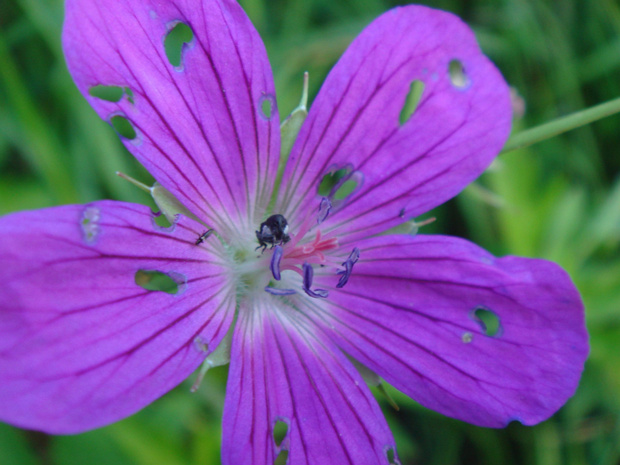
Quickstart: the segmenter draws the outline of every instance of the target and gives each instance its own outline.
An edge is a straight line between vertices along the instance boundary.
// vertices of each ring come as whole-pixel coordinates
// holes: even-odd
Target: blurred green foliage
[[[550,420],[532,428],[513,423],[501,431],[479,428],[429,412],[395,390],[387,388],[402,409],[394,412],[376,391],[396,437],[402,464],[611,465],[620,463],[620,253],[620,159],[618,155],[620,116],[614,116],[532,147],[502,155],[481,179],[452,201],[431,213],[439,220],[422,230],[465,236],[497,254],[515,254],[556,260],[569,271],[585,298],[592,349],[580,387],[568,404]],[[114,175],[118,169],[146,182],[152,179],[121,146],[112,128],[99,119],[76,90],[66,70],[60,43],[63,9],[62,0],[3,0],[0,6],[0,213],[111,198],[149,204],[147,195]],[[457,13],[475,29],[481,45],[525,101],[525,116],[515,121],[515,131],[540,124],[555,117],[620,96],[620,6],[616,0],[435,0],[425,4]],[[190,394],[187,382],[139,413],[110,427],[76,436],[53,437],[0,424],[0,462],[4,464],[219,464],[220,425],[225,388],[226,369],[210,371],[198,393]],[[274,68],[279,108],[284,117],[299,101],[303,71],[310,71],[310,103],[328,70],[359,31],[376,16],[399,3],[391,0],[242,0],[243,5],[264,38]]]

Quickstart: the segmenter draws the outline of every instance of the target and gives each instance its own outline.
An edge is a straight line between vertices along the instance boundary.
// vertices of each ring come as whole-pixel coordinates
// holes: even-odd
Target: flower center
[[[325,197],[321,202],[317,217],[308,216],[297,232],[289,231],[288,223],[285,217],[279,214],[270,216],[266,221],[262,223],[256,232],[256,236],[259,244],[257,249],[263,248],[259,261],[262,265],[263,281],[266,285],[263,290],[274,295],[292,295],[302,290],[311,297],[327,297],[328,293],[325,289],[316,289],[312,287],[315,267],[319,267],[322,272],[341,275],[336,286],[341,287],[345,285],[359,256],[359,251],[356,247],[344,262],[337,256],[337,252],[340,248],[337,238],[330,233],[329,237],[324,237],[319,226],[327,217],[331,209],[331,202]],[[266,277],[263,273],[267,270],[263,256],[269,257],[268,271]],[[267,250],[267,244],[272,246]]]

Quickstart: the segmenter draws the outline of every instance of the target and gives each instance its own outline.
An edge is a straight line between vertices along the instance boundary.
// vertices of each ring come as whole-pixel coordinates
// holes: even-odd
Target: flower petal
[[[515,419],[529,426],[546,419],[562,406],[575,391],[588,351],[583,308],[579,295],[567,274],[558,266],[548,261],[515,257],[496,258],[480,248],[462,239],[439,236],[384,236],[359,242],[360,257],[346,286],[338,290],[335,276],[318,276],[316,284],[329,289],[331,309],[316,308],[314,318],[337,333],[336,343],[346,352],[422,404],[441,413],[482,426],[500,427]],[[489,331],[494,323],[498,325],[494,334]]]
[[[394,441],[378,406],[358,372],[336,347],[312,324],[300,313],[282,305],[282,297],[269,296],[269,301],[254,302],[254,308],[242,308],[234,334],[223,424],[222,460],[224,465],[243,464],[272,464],[282,449],[288,451],[288,464],[387,464],[386,455],[390,449],[395,453]],[[273,437],[277,421],[287,425],[287,434],[279,445]]]
[[[371,23],[355,40],[331,72],[313,104],[286,166],[283,185],[287,186],[280,200],[280,211],[290,220],[306,216],[309,210],[315,211],[321,202],[316,190],[324,176],[339,169],[350,170],[351,182],[358,187],[339,204],[334,202],[334,211],[324,226],[340,226],[359,237],[367,237],[427,211],[451,198],[482,173],[501,149],[510,131],[511,111],[508,87],[495,67],[481,52],[470,29],[452,14],[419,6],[406,6],[389,11]],[[413,81],[423,81],[424,89],[414,114],[402,125],[399,120]],[[459,75],[459,65],[464,69],[464,75]],[[291,230],[298,228],[292,221]]]
[[[24,427],[55,433],[75,433],[107,424],[132,414],[166,392],[186,378],[217,345],[226,333],[234,314],[234,293],[228,292],[226,274],[220,263],[217,241],[208,240],[199,246],[194,245],[204,226],[184,217],[170,230],[155,230],[148,207],[104,200],[84,206],[76,205],[18,213],[4,217],[0,222],[0,299],[2,306],[0,330],[0,419]],[[177,294],[147,290],[136,283],[138,270],[163,273],[178,283]]]
[[[110,122],[118,115],[128,120],[137,134],[133,140],[123,138],[126,146],[144,165],[151,174],[194,213],[221,233],[241,221],[249,221],[253,227],[257,220],[253,218],[256,204],[266,206],[276,174],[279,154],[279,123],[272,75],[265,48],[258,34],[239,5],[232,0],[144,2],[124,0],[67,0],[63,42],[69,69],[79,89],[103,119]],[[174,66],[166,55],[165,44],[169,32],[180,23],[188,25],[194,38],[183,46],[180,66]],[[91,93],[96,86],[116,86],[122,94],[117,102],[95,97]]]

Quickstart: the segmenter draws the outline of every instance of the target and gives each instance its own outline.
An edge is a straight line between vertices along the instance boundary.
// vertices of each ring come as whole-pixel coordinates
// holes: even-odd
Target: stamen
[[[351,274],[352,273],[353,265],[351,261],[347,260],[341,264],[345,267],[345,270],[338,271],[337,274],[341,274],[342,275],[339,280],[336,286],[337,288],[341,288],[345,286],[346,285]]]
[[[352,251],[348,258],[348,260],[352,262],[352,264],[354,264],[358,261],[360,256],[360,252],[359,248],[355,247]]]
[[[313,270],[311,266],[307,262],[303,264],[303,285],[304,289],[309,288],[310,288],[311,285],[313,280]]]
[[[280,268],[280,264],[283,254],[283,250],[281,246],[277,245],[274,250],[272,256],[270,266],[271,271],[275,279],[279,281],[281,279]]]
[[[336,286],[338,288],[342,288],[347,284],[348,280],[352,273],[353,265],[358,261],[360,254],[359,248],[355,247],[345,262],[341,263],[345,268],[345,270],[338,271],[337,273],[342,275],[339,281]]]
[[[305,262],[303,265],[303,290],[310,296],[314,298],[326,298],[328,295],[328,291],[323,289],[318,289],[312,290],[311,287],[313,279],[313,268],[309,263]]]
[[[297,292],[293,289],[286,289],[274,288],[267,286],[266,286],[264,290],[270,294],[279,296],[292,295],[296,293]]]
[[[324,298],[328,297],[328,291],[323,289],[314,289],[316,290],[308,289],[304,289],[305,292],[310,296],[314,298]]]
[[[332,205],[332,204],[329,198],[325,197],[323,197],[320,204],[319,209],[317,224],[319,224],[323,222],[328,216],[331,211]]]

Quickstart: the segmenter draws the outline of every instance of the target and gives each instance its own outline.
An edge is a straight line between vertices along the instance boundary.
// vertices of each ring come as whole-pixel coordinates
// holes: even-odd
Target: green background
[[[620,463],[620,227],[620,116],[614,116],[526,149],[505,154],[476,182],[455,199],[431,213],[439,219],[423,230],[465,236],[498,255],[511,254],[546,258],[559,262],[572,276],[585,299],[592,352],[576,395],[551,419],[532,428],[514,424],[503,430],[482,429],[432,413],[404,396],[390,390],[401,408],[397,413],[376,393],[393,430],[403,464],[586,464],[609,465]],[[61,0],[0,0],[0,213],[111,198],[150,204],[148,196],[114,175],[118,169],[149,183],[150,176],[125,151],[111,127],[99,120],[75,88],[65,68],[60,42],[63,8]],[[565,114],[620,96],[620,6],[616,0],[436,0],[424,4],[457,13],[473,27],[484,51],[492,58],[525,102],[525,116],[515,121],[515,131],[540,124]],[[119,423],[82,435],[53,437],[0,424],[0,464],[218,464],[226,368],[210,371],[199,392],[191,395],[188,381],[139,413]],[[303,71],[310,71],[310,102],[327,72],[358,32],[378,15],[401,2],[382,0],[245,0],[241,2],[264,38],[274,70],[280,111],[285,116],[298,102]]]

